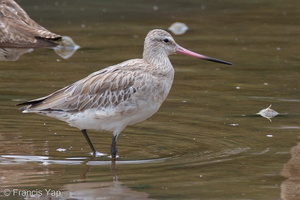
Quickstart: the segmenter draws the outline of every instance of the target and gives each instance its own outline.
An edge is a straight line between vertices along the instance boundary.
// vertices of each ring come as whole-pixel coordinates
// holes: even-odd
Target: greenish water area
[[[188,0],[143,1],[131,0],[126,1],[66,0],[49,1],[43,0],[17,1],[32,19],[54,33],[71,37],[80,47],[70,58],[65,59],[56,54],[53,49],[34,49],[21,56],[15,61],[0,61],[0,199],[151,199],[162,200],[166,199],[237,200],[300,200],[300,124],[300,58],[299,54],[300,0],[256,0],[252,1],[228,0],[204,1]],[[118,160],[114,162],[108,157],[111,141],[111,133],[105,132],[89,131],[89,135],[98,151],[106,155],[93,158],[90,154],[90,149],[81,132],[58,120],[33,114],[22,114],[16,104],[47,95],[88,75],[93,72],[129,59],[142,57],[144,38],[150,29],[159,28],[166,30],[173,22],[183,22],[190,28],[182,35],[172,35],[179,45],[196,52],[233,63],[231,66],[205,61],[182,55],[171,55],[170,59],[175,69],[175,78],[170,94],[158,112],[147,120],[127,127],[118,137]],[[269,120],[256,113],[270,106],[280,114]]]

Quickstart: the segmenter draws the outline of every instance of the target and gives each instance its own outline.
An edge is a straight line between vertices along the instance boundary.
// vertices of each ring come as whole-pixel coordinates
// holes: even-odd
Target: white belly
[[[115,107],[110,107],[103,109],[99,110],[95,109],[88,109],[82,112],[71,113],[63,112],[39,113],[67,122],[71,126],[75,127],[81,130],[86,129],[100,130],[105,131],[110,131],[115,133],[113,134],[117,134],[123,130],[127,125],[131,125],[144,120],[156,113],[159,108],[161,104],[156,102],[155,104],[154,102],[150,103],[141,103],[138,107],[134,105],[122,105]]]

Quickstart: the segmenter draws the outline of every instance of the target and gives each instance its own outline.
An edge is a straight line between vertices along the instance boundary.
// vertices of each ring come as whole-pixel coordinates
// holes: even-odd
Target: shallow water
[[[3,199],[149,199],[204,199],[244,200],[255,199],[274,200],[284,199],[293,200],[300,199],[299,189],[300,185],[299,108],[300,108],[299,51],[299,2],[295,0],[267,0],[243,2],[237,0],[231,1],[156,1],[66,1],[27,0],[18,1],[33,19],[53,32],[72,37],[80,47],[70,59],[63,59],[50,49],[36,49],[20,57],[16,62],[0,62],[0,181],[0,194]],[[204,61],[181,55],[170,56],[176,72],[175,79],[170,95],[158,112],[148,120],[126,128],[118,138],[119,158],[113,164],[108,156],[111,139],[110,133],[101,133],[90,130],[90,136],[98,151],[106,155],[95,158],[90,157],[90,149],[81,133],[62,122],[49,118],[32,114],[21,114],[15,104],[46,95],[109,65],[115,64],[127,59],[141,56],[144,37],[151,28],[167,28],[175,21],[184,22],[190,29],[183,35],[173,37],[180,45],[197,52],[234,63],[230,66]],[[270,105],[280,114],[270,121],[256,114]]]

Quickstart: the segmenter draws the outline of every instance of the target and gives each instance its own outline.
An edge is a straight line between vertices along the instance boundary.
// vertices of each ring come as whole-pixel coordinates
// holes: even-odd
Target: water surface
[[[72,37],[80,47],[70,59],[63,59],[50,49],[36,49],[20,57],[16,62],[0,62],[0,180],[1,198],[6,199],[72,199],[205,199],[244,200],[255,199],[273,200],[286,199],[293,200],[300,199],[299,190],[300,169],[299,156],[299,114],[300,106],[299,85],[299,8],[299,2],[295,0],[230,1],[173,1],[91,1],[67,1],[26,0],[18,1],[33,19],[55,33]],[[145,121],[126,128],[118,138],[119,159],[113,164],[108,156],[111,139],[110,133],[90,131],[90,136],[98,151],[106,155],[95,158],[90,157],[90,149],[80,131],[54,119],[32,114],[22,114],[15,105],[21,102],[43,96],[78,80],[95,71],[131,58],[141,57],[144,38],[148,31],[154,28],[166,29],[175,21],[184,22],[190,28],[184,35],[175,36],[175,40],[182,46],[199,53],[235,63],[230,66],[199,60],[181,55],[174,55],[170,57],[176,72],[174,83],[169,96],[156,115]],[[270,121],[256,114],[262,109],[270,106],[280,114]]]

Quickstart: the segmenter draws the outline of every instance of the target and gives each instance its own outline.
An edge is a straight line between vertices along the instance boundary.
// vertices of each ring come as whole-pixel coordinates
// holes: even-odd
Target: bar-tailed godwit
[[[71,126],[75,127],[81,130],[87,141],[94,155],[96,155],[96,150],[89,137],[86,130],[89,129],[105,131],[109,131],[113,133],[113,137],[110,151],[113,159],[117,153],[116,143],[118,135],[127,125],[131,125],[144,120],[156,113],[167,96],[171,88],[174,76],[174,70],[168,56],[175,53],[183,54],[202,59],[230,65],[230,63],[192,52],[178,45],[170,34],[163,30],[156,29],[150,31],[145,39],[143,55],[143,59],[131,59],[115,65],[105,68],[93,73],[86,77],[47,96],[19,104],[25,106],[21,108],[24,113],[36,113],[59,119],[66,122]]]

